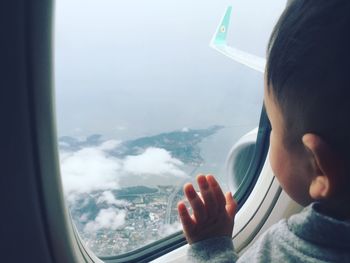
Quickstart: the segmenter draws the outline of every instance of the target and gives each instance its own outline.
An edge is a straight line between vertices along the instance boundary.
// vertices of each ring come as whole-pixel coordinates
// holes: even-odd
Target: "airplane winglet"
[[[222,18],[220,23],[210,43],[210,46],[224,55],[246,66],[259,72],[264,73],[265,69],[266,59],[240,50],[236,48],[228,46],[226,41],[231,15],[232,7],[228,6],[223,17]]]
[[[232,6],[228,6],[219,26],[217,29],[215,34],[212,40],[212,44],[217,45],[225,45],[226,43],[226,39],[229,26],[230,18],[231,16]]]

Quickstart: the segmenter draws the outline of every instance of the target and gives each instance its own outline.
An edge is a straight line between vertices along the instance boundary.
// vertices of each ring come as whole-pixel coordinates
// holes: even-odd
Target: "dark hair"
[[[289,146],[300,145],[303,134],[310,132],[318,134],[332,146],[343,153],[350,152],[350,9],[350,0],[295,0],[290,2],[275,27],[270,39],[267,51],[267,80],[268,92],[272,94],[282,112],[285,124],[285,141]]]

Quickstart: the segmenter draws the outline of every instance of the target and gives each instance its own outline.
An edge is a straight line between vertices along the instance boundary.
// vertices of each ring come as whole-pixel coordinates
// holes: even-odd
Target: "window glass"
[[[271,0],[201,1],[173,0],[169,1],[153,0],[146,1],[132,0],[125,1],[107,0],[57,0],[55,11],[55,74],[58,138],[62,179],[66,198],[72,217],[84,244],[99,256],[117,255],[134,250],[177,231],[181,229],[176,210],[176,204],[182,197],[183,183],[192,181],[197,173],[211,173],[216,175],[224,190],[228,190],[225,174],[225,160],[232,145],[242,136],[257,126],[262,105],[263,89],[263,75],[229,59],[209,47],[209,43],[227,6],[231,4],[233,8],[229,36],[229,44],[259,56],[264,56],[267,40],[274,24],[285,3]]]

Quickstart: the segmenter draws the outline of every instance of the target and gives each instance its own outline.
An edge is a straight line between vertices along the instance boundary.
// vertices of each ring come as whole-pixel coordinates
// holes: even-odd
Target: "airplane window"
[[[230,45],[263,58],[268,37],[278,16],[285,5],[285,1],[238,0],[234,1],[169,1],[57,0],[55,11],[55,82],[58,140],[62,179],[67,203],[74,223],[84,245],[99,256],[112,256],[124,254],[164,238],[181,230],[176,209],[177,202],[183,198],[182,187],[184,183],[192,181],[198,173],[215,174],[225,191],[229,190],[225,168],[225,161],[232,146],[243,136],[259,125],[263,93],[263,74],[227,58],[208,45],[227,6],[232,4],[232,14],[227,40]]]

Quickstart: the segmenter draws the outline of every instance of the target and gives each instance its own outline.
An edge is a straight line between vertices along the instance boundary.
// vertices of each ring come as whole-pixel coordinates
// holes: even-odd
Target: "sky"
[[[55,91],[58,135],[87,136],[94,133],[100,133],[107,137],[122,140],[156,134],[188,127],[193,128],[204,128],[214,124],[227,125],[250,125],[257,122],[257,114],[261,108],[263,88],[262,75],[232,61],[209,47],[209,43],[227,6],[232,4],[233,8],[229,38],[230,44],[245,51],[264,56],[268,37],[286,1],[267,0],[205,1],[171,0],[173,1],[153,0],[146,1],[136,0],[121,1],[117,0],[57,0],[55,10]]]

